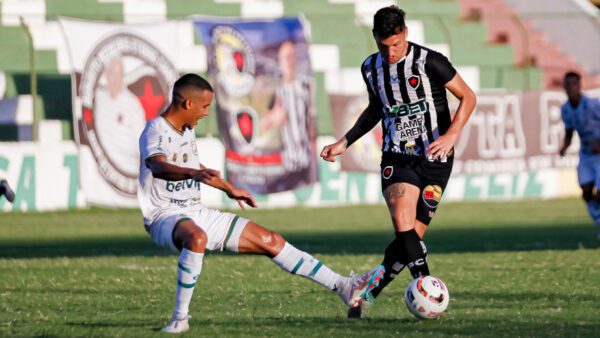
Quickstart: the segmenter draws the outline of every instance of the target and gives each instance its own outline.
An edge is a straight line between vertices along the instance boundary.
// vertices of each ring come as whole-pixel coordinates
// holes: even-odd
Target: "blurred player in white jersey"
[[[144,127],[146,122],[144,110],[139,100],[127,87],[123,62],[121,58],[117,57],[109,61],[104,73],[106,85],[99,87],[95,95],[95,123],[100,142],[107,152],[114,165],[124,172],[133,176],[137,174],[137,160],[139,153],[136,141]]]
[[[586,203],[590,214],[598,228],[598,239],[600,239],[600,195],[598,191],[600,184],[600,100],[583,95],[581,88],[581,78],[579,74],[574,72],[567,72],[564,78],[564,88],[567,94],[568,99],[561,108],[561,114],[565,127],[565,136],[563,145],[559,152],[562,157],[570,145],[574,130],[578,133],[581,143],[579,155],[580,159],[577,169],[579,185],[582,187],[582,196]]]
[[[213,89],[206,80],[196,74],[186,74],[174,83],[172,102],[165,112],[147,124],[139,139],[141,157],[138,196],[146,230],[157,245],[169,248],[180,253],[178,263],[175,308],[172,319],[163,331],[174,333],[188,331],[188,310],[194,288],[200,275],[205,250],[222,251],[265,255],[284,270],[308,278],[338,293],[347,305],[351,305],[354,300],[359,297],[358,290],[366,284],[367,276],[353,276],[349,278],[341,276],[330,269],[313,256],[294,247],[278,234],[239,216],[204,207],[201,203],[200,194],[201,182],[224,191],[230,199],[237,200],[242,209],[245,204],[256,208],[255,200],[245,189],[239,189],[220,177],[219,172],[205,167],[199,162],[198,151],[193,128],[200,120],[208,115],[208,109],[213,99]]]

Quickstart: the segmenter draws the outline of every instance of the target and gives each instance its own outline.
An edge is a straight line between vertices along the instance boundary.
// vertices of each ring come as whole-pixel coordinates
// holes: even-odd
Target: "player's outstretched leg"
[[[260,254],[265,255],[271,258],[273,262],[283,269],[293,274],[304,277],[318,283],[331,290],[336,292],[348,306],[352,306],[359,298],[359,291],[364,285],[369,276],[367,275],[344,277],[335,272],[309,253],[300,250],[289,243],[279,234],[273,231],[267,229],[253,222],[248,222],[240,237],[238,249],[239,253]]]
[[[0,196],[4,195],[8,201],[12,203],[14,200],[15,196],[14,192],[11,188],[6,180],[0,180]]]
[[[589,184],[583,185],[581,187],[583,192],[582,196],[587,205],[588,211],[596,226],[598,230],[597,238],[600,239],[600,193],[597,188],[594,187],[594,182]]]
[[[195,287],[201,272],[203,259],[207,241],[207,237],[204,231],[200,228],[189,218],[183,218],[178,221],[173,232],[173,242],[178,249],[180,249],[180,254],[178,262],[176,296],[174,313],[172,319],[163,329],[164,332],[173,333],[179,333],[187,331],[190,328],[188,322],[191,317],[189,314],[189,307]]]

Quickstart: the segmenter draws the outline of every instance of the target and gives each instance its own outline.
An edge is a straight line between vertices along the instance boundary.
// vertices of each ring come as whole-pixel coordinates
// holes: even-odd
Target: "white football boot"
[[[362,275],[357,275],[352,272],[350,274],[339,287],[336,291],[340,296],[346,305],[352,308],[360,304],[361,299],[362,295],[368,287],[369,283],[377,269],[374,269]]]
[[[170,322],[170,323],[165,326],[162,330],[163,332],[172,333],[181,333],[185,332],[189,330],[189,324],[188,322],[191,317],[190,315],[187,315],[182,318],[179,319],[174,316],[173,317]]]
[[[374,304],[375,300],[371,293],[371,290],[379,285],[379,282],[383,276],[385,270],[381,265],[360,276],[354,276],[355,280],[356,286],[351,304],[349,304],[350,308],[347,314],[347,318],[352,319],[359,319],[368,312],[369,307]]]

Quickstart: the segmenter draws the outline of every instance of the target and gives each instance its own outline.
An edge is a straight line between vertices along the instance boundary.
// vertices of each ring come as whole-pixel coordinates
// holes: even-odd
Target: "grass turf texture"
[[[205,258],[202,274],[191,305],[192,320],[189,336],[447,336],[597,336],[600,326],[600,243],[582,202],[577,199],[546,201],[442,204],[426,237],[431,272],[446,282],[452,295],[449,311],[440,321],[418,321],[410,315],[404,304],[403,292],[411,278],[406,270],[383,293],[370,312],[368,320],[350,321],[345,319],[346,309],[338,296],[307,280],[284,272],[264,257],[209,253]],[[138,210],[91,209],[80,211],[29,214],[5,213],[0,216],[0,336],[109,336],[138,337],[155,336],[171,315],[176,277],[177,256],[155,246],[144,231]],[[318,209],[254,210],[239,213],[281,233],[296,246],[312,253],[335,270],[345,274],[350,270],[363,272],[380,262],[384,249],[393,236],[386,208],[382,205]]]

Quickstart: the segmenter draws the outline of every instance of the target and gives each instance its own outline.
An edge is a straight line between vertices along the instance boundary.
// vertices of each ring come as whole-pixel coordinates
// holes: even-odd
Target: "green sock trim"
[[[296,274],[297,271],[301,266],[304,262],[304,258],[301,258],[298,262],[294,268],[291,272],[292,274]]]
[[[315,266],[311,272],[310,271],[309,277],[314,277],[318,271],[322,266],[323,265],[322,262],[318,261],[320,262]]]
[[[182,283],[182,282],[178,280],[178,285],[184,288],[193,288],[196,284],[197,283],[185,284],[187,283]]]
[[[188,217],[185,217],[180,219],[176,222],[175,226],[176,226],[180,223],[185,221],[189,221],[192,219]]]
[[[232,234],[235,227],[237,220],[238,222],[239,216],[235,216],[229,229],[229,231],[226,237],[223,248],[225,248]]]
[[[190,269],[185,267],[180,263],[178,261],[178,267],[185,272],[190,273],[191,273],[191,270]]]

